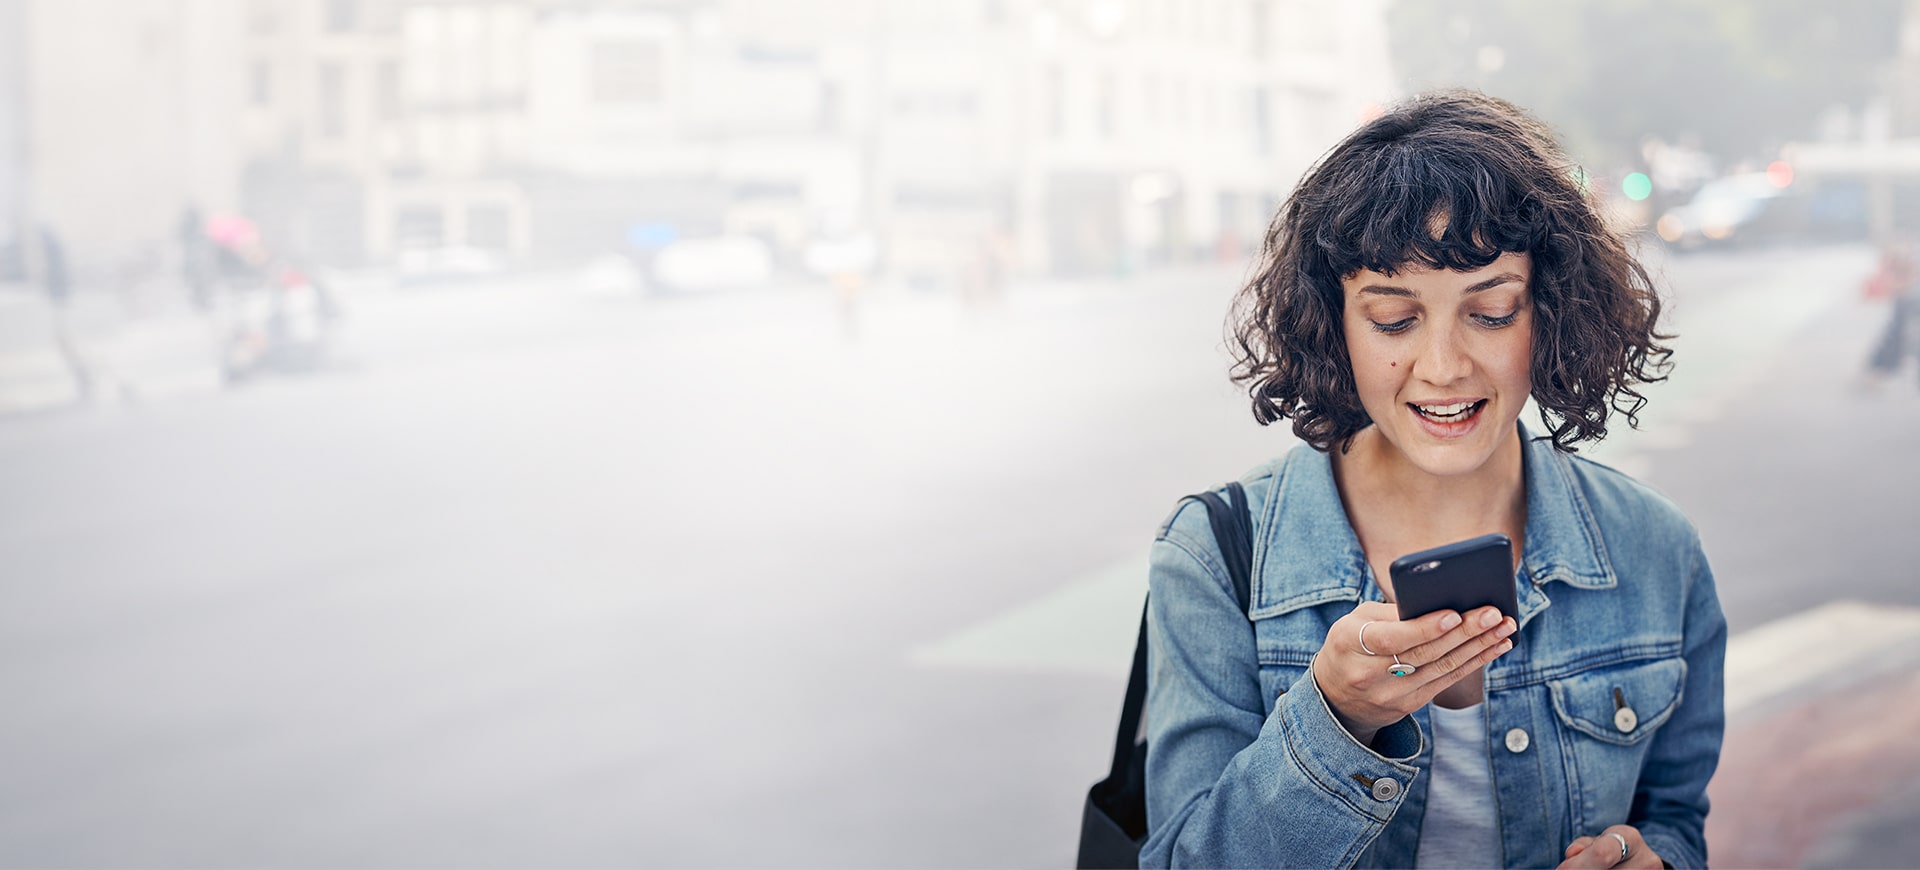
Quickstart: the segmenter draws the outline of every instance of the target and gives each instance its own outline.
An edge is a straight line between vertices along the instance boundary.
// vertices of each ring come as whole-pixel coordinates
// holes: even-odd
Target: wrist
[[[1372,748],[1372,744],[1381,729],[1377,727],[1366,727],[1341,713],[1338,709],[1329,704],[1333,711],[1336,722],[1342,726],[1353,738],[1360,745]]]
[[[1371,748],[1374,740],[1383,726],[1369,726],[1346,714],[1336,700],[1326,694],[1325,687],[1319,681],[1317,657],[1314,666],[1310,668],[1315,685],[1328,712],[1337,724],[1351,736],[1361,746]]]

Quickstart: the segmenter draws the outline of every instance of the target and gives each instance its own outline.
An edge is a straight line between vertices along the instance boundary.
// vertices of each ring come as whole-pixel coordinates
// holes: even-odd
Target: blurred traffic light
[[[1623,193],[1629,200],[1636,201],[1644,200],[1649,197],[1652,191],[1652,181],[1645,173],[1635,172],[1629,174],[1623,179],[1621,187]]]

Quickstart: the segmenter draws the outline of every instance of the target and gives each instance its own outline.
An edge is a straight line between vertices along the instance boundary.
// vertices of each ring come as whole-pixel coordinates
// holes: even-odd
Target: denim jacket
[[[1330,625],[1360,602],[1384,598],[1344,513],[1328,456],[1303,445],[1243,477],[1254,513],[1255,547],[1249,610],[1240,610],[1203,507],[1185,503],[1163,524],[1152,549],[1150,581],[1147,800],[1149,835],[1141,856],[1142,867],[1412,867],[1423,818],[1431,753],[1427,708],[1383,729],[1370,747],[1357,743],[1333,717],[1309,670]],[[1527,515],[1522,565],[1516,576],[1520,615],[1514,648],[1487,667],[1484,711],[1505,867],[1553,867],[1572,841],[1618,823],[1636,826],[1654,851],[1675,867],[1705,866],[1706,788],[1718,762],[1723,728],[1723,674],[1726,626],[1697,534],[1674,504],[1623,474],[1532,439],[1522,426]]]

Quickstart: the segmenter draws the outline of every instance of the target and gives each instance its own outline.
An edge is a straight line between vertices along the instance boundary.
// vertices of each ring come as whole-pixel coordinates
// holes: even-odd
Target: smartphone
[[[1405,555],[1390,564],[1390,574],[1400,619],[1409,620],[1437,610],[1448,609],[1464,614],[1474,609],[1491,605],[1518,622],[1515,573],[1510,537],[1495,533]]]

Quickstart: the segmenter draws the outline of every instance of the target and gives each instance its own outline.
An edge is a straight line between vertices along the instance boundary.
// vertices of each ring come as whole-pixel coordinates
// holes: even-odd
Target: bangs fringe
[[[1342,190],[1342,199],[1326,210],[1327,219],[1313,235],[1312,246],[1330,275],[1345,277],[1364,269],[1390,275],[1408,266],[1469,271],[1486,266],[1503,254],[1537,251],[1556,228],[1538,196],[1517,185],[1512,177],[1489,172],[1485,155],[1470,154],[1453,143],[1402,139],[1390,143],[1354,169],[1349,178],[1330,186]]]

